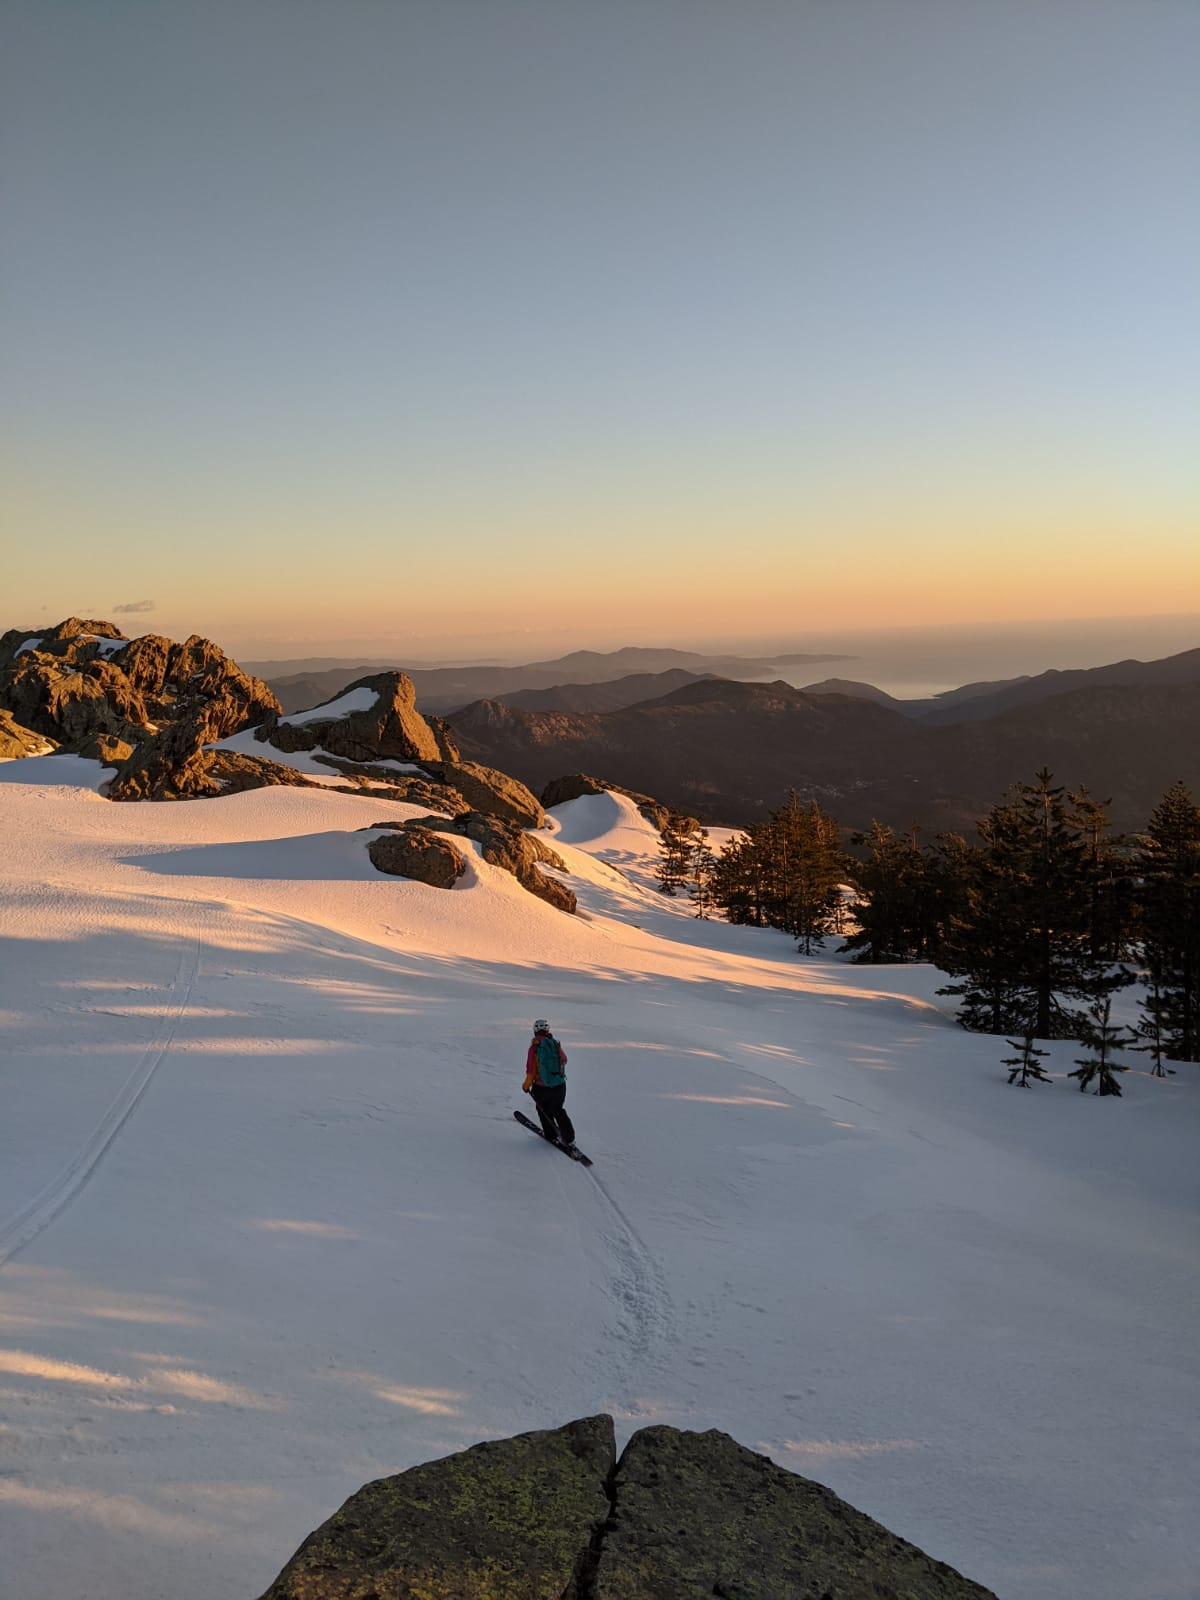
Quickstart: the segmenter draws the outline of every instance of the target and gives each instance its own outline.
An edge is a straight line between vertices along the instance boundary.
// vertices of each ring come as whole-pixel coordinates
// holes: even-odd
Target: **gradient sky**
[[[414,656],[491,648],[531,631],[548,643],[604,646],[766,634],[778,639],[887,626],[1194,611],[1200,606],[1200,4],[1186,0],[430,0],[6,0],[0,5],[5,606],[0,628],[84,613],[176,636],[197,630],[248,656],[341,653],[354,638],[399,640]]]

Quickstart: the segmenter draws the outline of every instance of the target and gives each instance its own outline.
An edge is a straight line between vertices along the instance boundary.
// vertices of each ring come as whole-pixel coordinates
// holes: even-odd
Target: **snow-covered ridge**
[[[1156,1081],[1136,1065],[1113,1103],[1067,1086],[1075,1045],[1050,1045],[1053,1085],[1023,1092],[1004,1084],[1004,1041],[961,1032],[946,1013],[934,970],[800,959],[784,934],[699,921],[654,886],[658,834],[623,795],[582,796],[551,815],[546,834],[567,864],[581,915],[563,916],[471,850],[471,870],[451,893],[375,873],[365,852],[373,825],[425,809],[323,789],[274,787],[181,804],[109,805],[87,787],[28,780],[97,766],[55,755],[0,768],[1,1023],[0,1237],[15,1249],[0,1271],[0,1511],[12,1594],[135,1600],[260,1593],[308,1531],[365,1481],[477,1441],[608,1409],[626,1433],[648,1421],[722,1430],[815,1479],[1009,1600],[1122,1600],[1188,1595],[1200,1565],[1190,1424],[1200,1391],[1195,1351],[1197,1073]],[[568,1105],[594,1169],[578,1169],[513,1123],[532,1018],[546,1015],[568,1051]]]

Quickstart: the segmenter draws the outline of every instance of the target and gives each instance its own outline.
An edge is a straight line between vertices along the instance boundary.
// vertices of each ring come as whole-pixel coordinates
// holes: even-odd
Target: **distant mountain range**
[[[934,700],[925,715],[927,721],[934,724],[990,718],[1000,712],[1041,702],[1076,690],[1130,686],[1180,685],[1200,682],[1200,649],[1194,649],[1165,658],[1148,662],[1129,660],[1089,669],[1053,670],[996,684],[969,685]]]
[[[701,653],[665,648],[626,647],[612,652],[577,651],[556,659],[511,666],[489,664],[434,668],[410,667],[400,660],[385,664],[405,672],[413,681],[421,711],[442,714],[483,698],[501,698],[531,690],[565,689],[623,679],[672,673],[694,676],[713,674],[738,680],[759,677],[786,668],[854,658],[845,656],[789,653],[774,656],[752,657]],[[266,677],[287,714],[324,703],[357,678],[379,670],[379,661]],[[637,697],[663,693],[668,685],[649,685],[637,690]],[[609,695],[609,704],[618,703],[620,695]],[[262,662],[250,667],[261,675]]]
[[[668,801],[714,822],[737,824],[763,818],[794,785],[804,798],[817,797],[845,826],[865,827],[874,817],[902,828],[915,820],[928,829],[967,828],[1015,782],[1028,779],[1044,765],[1073,788],[1085,783],[1098,799],[1111,799],[1114,823],[1121,828],[1141,827],[1168,785],[1180,778],[1200,791],[1200,654],[1199,650],[1151,663],[1128,662],[1081,672],[1049,673],[996,685],[970,685],[930,702],[900,703],[870,686],[832,680],[801,691],[781,682],[762,684],[699,677],[657,698],[607,710],[524,706],[497,698],[477,701],[448,716],[463,756],[509,772],[535,788],[568,771],[584,771]]]

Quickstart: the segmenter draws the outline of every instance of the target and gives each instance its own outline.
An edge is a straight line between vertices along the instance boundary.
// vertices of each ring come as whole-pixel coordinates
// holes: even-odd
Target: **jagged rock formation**
[[[457,761],[458,752],[443,723],[434,726],[417,711],[412,680],[404,673],[391,671],[363,677],[348,685],[330,705],[330,715],[322,718],[319,707],[295,720],[283,718],[264,730],[263,738],[285,752],[319,749],[355,762],[387,760],[432,762]],[[356,691],[365,691],[376,698],[363,708],[344,711],[336,709],[339,702]]]
[[[203,713],[172,724],[131,752],[108,787],[108,798],[118,801],[177,800],[213,797],[252,788],[276,785],[317,787],[316,783],[292,768],[271,760],[219,749],[205,748],[206,719]]]
[[[57,747],[56,741],[47,738],[24,726],[8,710],[0,709],[0,759],[17,759],[32,755],[48,753]]]
[[[543,806],[551,808],[584,795],[597,795],[607,791],[618,793],[634,801],[642,815],[660,831],[671,816],[677,814],[674,810],[651,797],[613,783],[607,783],[583,773],[576,773],[551,780],[544,788],[541,797]]]
[[[450,819],[439,817],[418,818],[408,822],[385,822],[374,825],[390,831],[367,846],[372,861],[378,870],[416,879],[440,888],[451,888],[466,866],[461,851],[442,835],[453,833],[478,843],[483,860],[511,873],[530,892],[561,910],[573,913],[577,907],[576,895],[565,885],[539,871],[539,862],[566,872],[564,860],[542,840],[524,832],[518,824],[492,814],[470,811]]]
[[[181,645],[152,634],[131,641],[109,623],[71,618],[40,634],[30,630],[10,630],[0,638],[0,704],[26,727],[68,750],[97,757],[109,764],[126,760],[150,741],[161,740],[156,759],[176,758],[181,767],[201,746],[258,723],[278,712],[278,702],[263,682],[245,673],[212,642],[193,635]]]
[[[365,1486],[304,1542],[262,1600],[518,1600],[926,1600],[996,1600],[995,1595],[897,1537],[817,1483],[788,1472],[715,1430],[701,1434],[654,1426],[635,1433],[617,1462],[612,1418],[597,1415],[554,1429],[487,1443]]]

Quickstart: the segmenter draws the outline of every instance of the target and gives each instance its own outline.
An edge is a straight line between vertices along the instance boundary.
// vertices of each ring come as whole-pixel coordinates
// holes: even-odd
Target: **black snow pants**
[[[530,1092],[535,1102],[543,1131],[547,1138],[569,1144],[574,1144],[575,1131],[564,1105],[566,1089],[565,1083],[554,1087],[547,1087],[540,1084],[533,1084]]]

